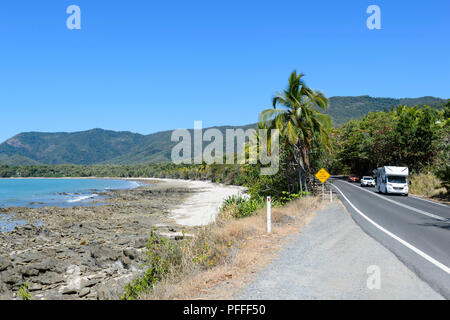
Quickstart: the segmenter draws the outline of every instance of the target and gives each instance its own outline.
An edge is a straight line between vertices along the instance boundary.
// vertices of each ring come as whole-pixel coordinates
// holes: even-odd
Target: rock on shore
[[[97,206],[64,208],[49,207],[35,208],[16,208],[0,209],[0,214],[11,215],[18,219],[27,221],[26,225],[16,227],[12,232],[0,232],[0,299],[13,299],[23,283],[27,283],[33,299],[118,299],[123,292],[123,287],[141,272],[139,267],[145,260],[147,238],[150,231],[156,224],[163,225],[162,232],[179,232],[176,226],[168,226],[168,216],[171,208],[188,197],[191,191],[182,182],[165,182],[130,190],[119,190],[104,194],[110,198]]]

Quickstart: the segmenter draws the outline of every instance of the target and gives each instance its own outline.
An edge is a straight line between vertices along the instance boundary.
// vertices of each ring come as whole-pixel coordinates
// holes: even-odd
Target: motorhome
[[[407,167],[385,166],[374,170],[374,174],[376,175],[376,184],[375,188],[379,193],[383,193],[387,194],[389,193],[396,194],[400,194],[408,196],[408,183],[407,178],[409,174],[409,170]]]

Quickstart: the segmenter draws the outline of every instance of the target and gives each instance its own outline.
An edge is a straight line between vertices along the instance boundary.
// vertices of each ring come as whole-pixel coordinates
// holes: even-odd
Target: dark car
[[[350,182],[359,182],[359,177],[356,175],[350,175],[348,179],[349,181]]]

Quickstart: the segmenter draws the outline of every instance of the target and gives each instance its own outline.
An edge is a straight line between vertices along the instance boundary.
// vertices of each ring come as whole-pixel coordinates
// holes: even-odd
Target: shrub
[[[410,193],[415,194],[429,196],[434,196],[438,194],[442,191],[441,186],[441,182],[434,174],[430,173],[420,173],[418,174],[411,175],[410,179]]]
[[[245,196],[241,195],[234,195],[227,198],[224,202],[222,206],[221,211],[226,212],[230,217],[239,219],[240,218],[247,217],[255,213],[259,209],[264,207],[265,201],[263,197],[253,197],[249,198]]]
[[[282,195],[279,200],[282,203],[280,204],[285,204],[291,201],[302,198],[303,197],[312,194],[309,192],[303,191],[296,193],[290,193],[286,191],[284,191],[283,190]]]
[[[147,244],[147,261],[145,264],[146,270],[143,276],[134,280],[125,286],[125,291],[121,299],[124,300],[132,300],[140,298],[141,294],[148,292],[154,285],[166,277],[172,272],[181,271],[176,269],[182,268],[183,247],[166,238],[158,236],[153,229],[150,234],[150,238]]]
[[[25,281],[20,288],[18,292],[18,296],[24,300],[31,300],[32,298],[31,294],[29,292],[29,287],[27,283]]]

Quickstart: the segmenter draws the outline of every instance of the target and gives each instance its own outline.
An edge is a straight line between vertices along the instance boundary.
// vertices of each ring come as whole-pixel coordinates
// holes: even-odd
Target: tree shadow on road
[[[434,227],[444,229],[446,230],[450,230],[450,221],[438,221],[440,222],[427,223],[421,224],[421,226],[430,227]]]

